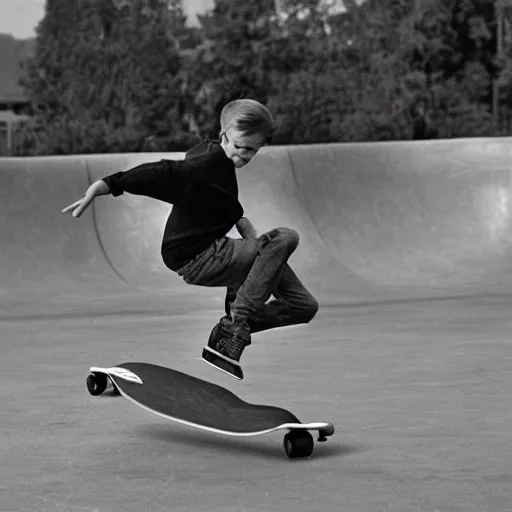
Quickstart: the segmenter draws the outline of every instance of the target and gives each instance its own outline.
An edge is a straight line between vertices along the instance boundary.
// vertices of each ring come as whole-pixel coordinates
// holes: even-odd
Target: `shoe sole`
[[[238,380],[242,380],[244,377],[242,369],[239,363],[235,361],[229,359],[207,346],[203,347],[202,360],[208,364]],[[218,364],[222,364],[222,366]]]

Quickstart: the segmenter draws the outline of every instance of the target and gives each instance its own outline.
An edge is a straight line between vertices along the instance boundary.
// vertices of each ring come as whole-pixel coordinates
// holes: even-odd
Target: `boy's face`
[[[228,128],[222,135],[221,140],[221,144],[228,158],[232,160],[236,168],[242,168],[250,162],[260,148],[265,145],[265,142],[263,136],[259,134],[249,135],[244,134],[235,128]]]

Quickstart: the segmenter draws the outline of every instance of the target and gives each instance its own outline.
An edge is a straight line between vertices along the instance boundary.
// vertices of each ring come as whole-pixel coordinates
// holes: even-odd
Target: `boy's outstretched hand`
[[[86,192],[83,198],[68,206],[62,210],[62,214],[72,210],[72,215],[76,218],[80,217],[85,210],[97,196],[110,194],[110,190],[107,184],[103,180],[98,180],[89,187]]]

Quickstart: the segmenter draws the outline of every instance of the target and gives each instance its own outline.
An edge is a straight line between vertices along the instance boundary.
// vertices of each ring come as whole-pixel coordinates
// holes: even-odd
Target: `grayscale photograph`
[[[0,512],[512,512],[512,0],[0,0]]]

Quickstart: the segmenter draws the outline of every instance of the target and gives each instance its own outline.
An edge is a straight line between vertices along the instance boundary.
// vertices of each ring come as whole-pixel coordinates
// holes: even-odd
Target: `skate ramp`
[[[57,292],[64,287],[101,286],[118,286],[118,280],[114,278],[99,245],[92,212],[88,212],[78,224],[59,213],[67,201],[80,198],[89,184],[85,160],[81,158],[57,157],[53,158],[0,158],[0,289],[2,293],[10,296],[25,289],[35,292],[49,290]]]
[[[305,210],[309,212],[319,234],[339,261],[353,273],[372,285],[400,288],[409,287],[451,292],[502,288],[509,291],[512,283],[512,202],[511,192],[512,148],[510,139],[471,139],[465,140],[336,145],[294,148],[290,153],[291,167],[295,174]]]
[[[446,141],[346,144],[266,148],[239,174],[241,199],[246,215],[261,233],[276,226],[290,226],[298,231],[302,239],[290,262],[309,288],[322,298],[322,293],[340,299],[410,296],[449,296],[479,293],[509,293],[512,287],[511,181],[510,166],[512,152],[510,139],[470,139]],[[101,197],[79,220],[61,213],[62,208],[81,197],[89,184],[111,173],[162,158],[183,158],[183,154],[149,154],[105,155],[0,159],[0,292],[5,296],[18,292],[55,294],[66,292],[104,294],[142,291],[172,293],[190,288],[164,266],[160,254],[161,235],[171,206],[145,197],[126,194],[117,198]]]

